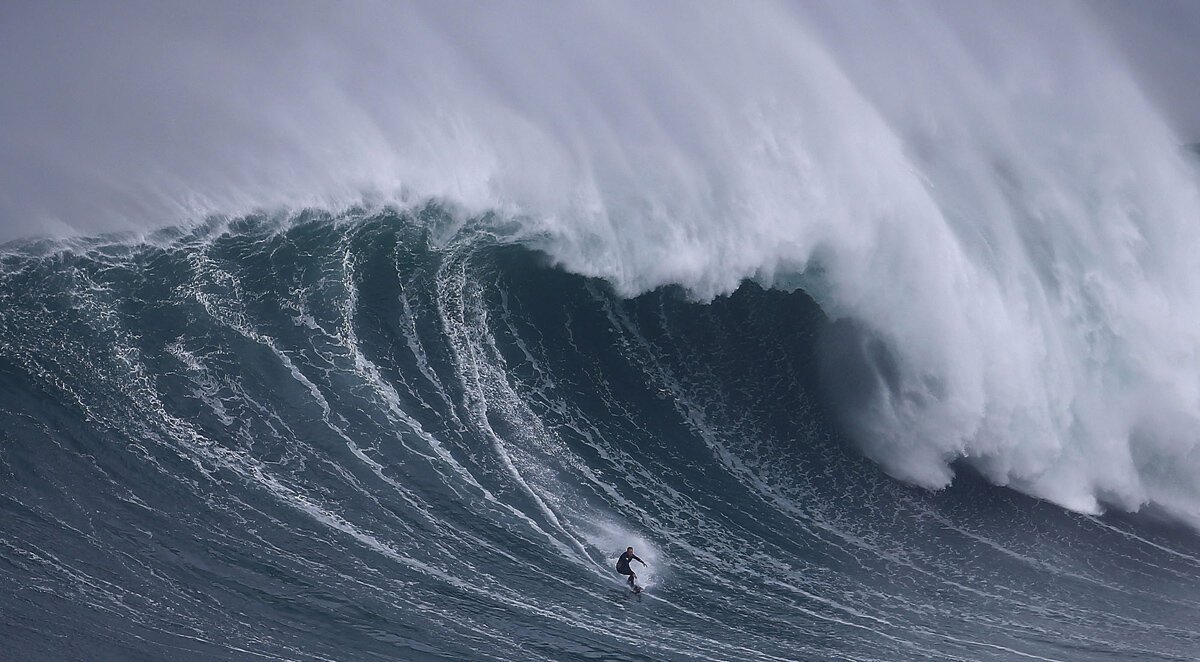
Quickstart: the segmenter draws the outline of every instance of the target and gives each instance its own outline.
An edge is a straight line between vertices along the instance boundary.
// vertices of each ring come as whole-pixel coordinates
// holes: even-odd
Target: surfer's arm
[[[632,558],[640,562],[644,566],[648,565],[641,559],[635,555]]]

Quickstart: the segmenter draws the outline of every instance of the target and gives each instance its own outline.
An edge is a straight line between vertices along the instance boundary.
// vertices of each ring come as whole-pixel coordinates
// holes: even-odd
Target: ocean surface
[[[943,2],[295,2],[136,0],[103,3],[0,2],[0,661],[123,660],[998,660],[1200,660],[1200,86],[1200,4],[1186,0]],[[631,594],[613,564],[629,545],[648,565],[633,564],[646,591]]]
[[[933,492],[894,480],[847,442],[823,384],[842,332],[805,293],[766,290],[752,284],[703,304],[670,287],[624,299],[605,282],[564,272],[535,250],[503,240],[484,218],[457,222],[442,207],[244,217],[145,236],[27,242],[6,248],[0,261],[0,645],[13,660],[289,659],[970,660],[1188,660],[1200,646],[1200,556],[1192,529],[1150,518],[1084,515],[990,484],[964,466],[952,487]],[[649,564],[635,566],[646,592],[632,595],[612,567],[627,545]]]

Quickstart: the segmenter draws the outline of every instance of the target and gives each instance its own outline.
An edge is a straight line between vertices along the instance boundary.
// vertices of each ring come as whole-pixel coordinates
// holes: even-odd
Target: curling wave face
[[[532,659],[970,659],[1183,658],[1194,650],[1200,599],[1193,534],[1140,521],[1077,515],[965,474],[952,489],[932,494],[889,479],[845,444],[838,423],[847,398],[875,396],[828,387],[872,378],[888,350],[870,349],[876,363],[845,361],[865,333],[830,319],[810,296],[746,285],[730,296],[698,304],[680,287],[624,299],[606,282],[549,267],[547,257],[497,233],[498,216],[464,218],[434,204],[416,209],[246,217],[138,237],[30,242],[7,248],[0,258],[0,598],[6,648],[19,659],[93,658],[510,659],[513,649]],[[630,595],[612,565],[628,544],[650,565],[638,571],[647,593]]]

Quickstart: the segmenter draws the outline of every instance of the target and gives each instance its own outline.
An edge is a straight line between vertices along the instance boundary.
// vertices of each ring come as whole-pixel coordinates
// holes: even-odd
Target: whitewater
[[[1200,637],[1200,444],[1200,167],[1193,148],[1199,107],[1165,75],[1200,60],[1180,35],[1200,20],[1186,5],[1035,4],[469,5],[185,5],[134,2],[101,9],[15,3],[0,16],[0,348],[0,643],[13,659],[502,659],[1191,660]],[[628,593],[612,565],[629,544],[646,560],[643,595]]]

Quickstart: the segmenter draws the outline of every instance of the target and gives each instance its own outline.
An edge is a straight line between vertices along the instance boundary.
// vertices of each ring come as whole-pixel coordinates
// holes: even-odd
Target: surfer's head
[[[628,553],[629,552],[631,552],[635,549],[631,546],[627,548]]]

